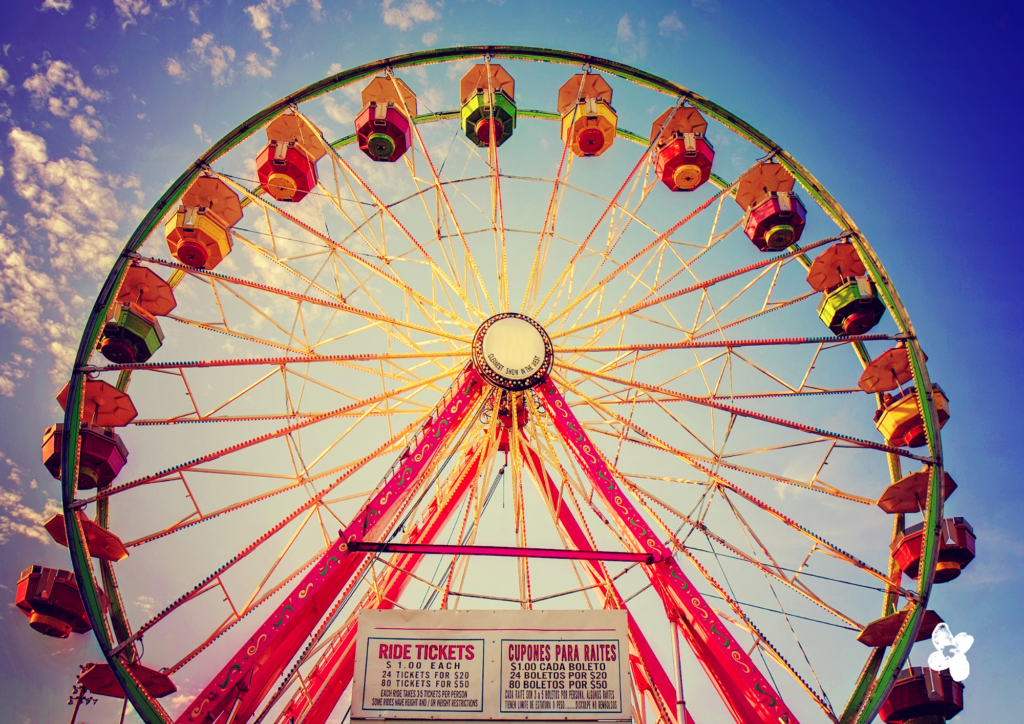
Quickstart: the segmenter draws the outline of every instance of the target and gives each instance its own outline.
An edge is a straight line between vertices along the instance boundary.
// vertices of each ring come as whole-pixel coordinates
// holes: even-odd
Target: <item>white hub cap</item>
[[[481,325],[473,340],[473,359],[479,373],[492,384],[508,390],[525,390],[539,383],[547,374],[551,367],[553,356],[553,349],[548,335],[540,325],[530,318],[514,313],[503,313],[490,318]]]

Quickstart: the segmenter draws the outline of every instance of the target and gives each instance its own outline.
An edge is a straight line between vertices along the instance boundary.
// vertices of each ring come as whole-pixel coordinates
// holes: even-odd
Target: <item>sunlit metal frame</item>
[[[883,649],[874,650],[840,721],[865,724],[874,717],[904,662],[920,625],[932,584],[939,541],[934,523],[942,518],[942,456],[935,402],[931,393],[931,385],[914,329],[903,305],[873,250],[847,213],[795,159],[761,133],[716,104],[676,84],[622,64],[586,55],[546,49],[504,46],[477,46],[420,52],[374,62],[338,74],[298,91],[253,116],[212,146],[176,180],[151,209],[130,238],[106,280],[86,324],[71,376],[63,442],[63,459],[77,461],[85,376],[89,359],[130,260],[165,215],[199,174],[235,146],[249,137],[284,110],[355,81],[390,69],[475,58],[529,60],[591,67],[686,101],[713,117],[780,161],[833,219],[857,249],[908,345],[916,389],[923,390],[922,404],[931,473],[921,567],[914,606],[887,658]],[[75,572],[96,637],[118,680],[139,714],[149,721],[168,722],[163,710],[135,680],[119,657],[112,654],[120,641],[130,636],[110,564],[100,564],[105,588],[110,592],[113,630],[109,628],[101,609],[98,585],[77,515],[66,515],[67,536]],[[81,507],[86,501],[77,500],[77,464],[62,469],[62,494],[65,511]],[[889,452],[890,466],[894,479],[901,477],[897,453]],[[107,497],[97,496],[99,520],[106,518]],[[852,344],[862,357],[866,354],[860,341]],[[436,120],[451,114],[433,114]],[[536,111],[535,116],[555,115]]]

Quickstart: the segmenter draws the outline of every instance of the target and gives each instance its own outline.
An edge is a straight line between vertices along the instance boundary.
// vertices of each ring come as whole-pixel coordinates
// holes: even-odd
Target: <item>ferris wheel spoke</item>
[[[830,438],[859,447],[872,449],[930,463],[930,458],[919,456],[901,448],[897,448],[840,434],[798,423],[727,405],[714,400],[676,392],[657,386],[591,371],[564,363],[555,362],[555,366],[562,370],[568,370],[579,374],[638,389],[668,397],[673,397],[682,401],[687,401],[740,416],[745,417],[811,434]],[[589,399],[582,394],[583,399]]]
[[[738,512],[723,491],[722,496],[727,502],[743,528],[751,532],[769,559],[769,564],[757,559],[752,543],[750,554],[744,552],[724,538],[713,531],[706,523],[696,520],[674,508],[663,500],[634,483],[631,489],[645,508],[654,516],[654,512],[650,506],[652,502],[672,514],[683,524],[701,533],[727,549],[733,554],[765,575],[779,581],[800,595],[859,631],[863,629],[863,625],[823,600],[808,589],[797,586],[794,581],[783,574],[780,565],[752,530],[747,522]],[[671,543],[679,550],[687,545],[678,539],[677,534],[666,526]]]
[[[569,165],[566,169],[566,161],[571,138],[569,134],[564,133],[565,137],[558,167],[552,185],[552,189],[530,271],[527,277],[520,313],[524,313],[528,301],[535,302],[538,289],[537,281],[542,277],[547,254],[543,253],[545,239],[549,226],[553,233],[556,226],[558,211],[560,203],[556,205],[560,184],[564,197],[565,186],[571,169],[573,156],[569,156]],[[586,72],[581,80],[576,106],[573,111],[573,120],[575,120],[580,96],[584,87]],[[565,167],[565,177],[561,176]]]
[[[387,398],[391,398],[444,378],[452,377],[460,373],[460,369],[451,369],[418,382],[401,387],[386,393],[378,394],[315,417],[308,418],[266,434],[205,455],[186,463],[179,464],[155,474],[142,477],[129,482],[99,490],[93,497],[76,501],[75,507],[80,508],[97,500],[125,492],[141,485],[174,479],[172,476],[183,470],[187,470],[264,442],[282,437],[295,431],[326,420],[332,419],[342,414],[375,405]]]
[[[595,278],[608,260],[614,261],[612,255],[619,242],[632,222],[637,219],[640,209],[654,185],[661,181],[656,179],[653,183],[647,184],[652,164],[645,164],[645,172],[642,178],[638,173],[634,177],[632,187],[621,207],[617,204],[613,206],[608,216],[608,232],[604,248],[601,252],[595,249],[593,253],[599,257],[598,261],[590,275],[582,285],[584,291],[591,287]],[[601,302],[603,303],[605,283],[599,283],[593,288],[601,290],[599,295],[598,314],[600,314]],[[630,202],[639,186],[641,190],[640,196],[632,210],[630,206]],[[618,219],[615,218],[618,210]]]
[[[794,520],[764,503],[743,489],[712,471],[710,467],[692,455],[679,450],[598,403],[563,381],[562,382],[567,388],[587,402],[596,410],[628,427],[663,450],[686,462],[720,486],[735,493],[781,522],[829,550],[829,554],[855,566],[887,585],[893,585],[890,577],[811,531]],[[903,588],[901,592],[910,600],[915,600],[917,595]]]
[[[345,299],[340,292],[340,282],[338,294],[327,289],[314,280],[322,272],[323,266],[313,278],[308,277],[287,262],[302,258],[307,258],[312,255],[303,255],[299,257],[282,258],[272,249],[267,249],[248,239],[237,231],[233,231],[233,237],[239,239],[250,249],[273,262],[308,285],[307,292],[309,288],[315,289],[328,298],[344,304]],[[326,247],[313,253],[317,255],[324,255],[324,266],[329,262],[335,252],[330,247]]]
[[[190,707],[205,701],[216,712],[223,712],[229,704],[240,707],[243,720],[247,720],[259,705],[263,697],[323,616],[324,610],[313,605],[314,601],[334,601],[343,586],[352,579],[356,567],[367,559],[367,555],[346,553],[346,540],[371,539],[387,534],[396,523],[397,515],[407,506],[414,491],[421,487],[426,471],[444,448],[449,447],[457,432],[473,419],[479,406],[482,380],[471,367],[467,368],[436,408],[436,419],[432,417],[418,433],[415,445],[410,445],[409,462],[386,476],[371,497],[343,532],[337,545],[338,555],[326,558],[334,549],[334,543],[321,561],[326,577],[307,575],[288,599],[279,606],[280,624],[288,618],[287,626],[277,629],[272,616],[260,629],[270,639],[266,644],[274,649],[271,656],[256,670],[245,646],[238,652]],[[251,676],[253,683],[251,689],[228,692],[217,686],[221,676],[231,680],[232,671],[238,671],[241,681]],[[427,437],[432,430],[440,440]]]
[[[487,286],[484,282],[469,245],[466,239],[440,177],[421,135],[417,124],[409,112],[403,95],[399,90],[398,95],[401,100],[406,116],[409,121],[419,147],[430,169],[434,181],[433,188],[444,204],[444,219],[446,223],[450,219],[462,243],[464,255],[468,269],[472,271],[476,281],[477,289],[483,292],[488,307],[493,315],[496,311],[487,291]],[[397,90],[397,82],[392,74],[393,82]],[[484,316],[480,311],[476,310],[480,317]],[[438,237],[440,241],[440,231],[438,227]],[[468,293],[466,299],[468,303]]]
[[[613,471],[613,476],[621,481],[633,492],[634,496],[651,517],[655,519],[675,549],[683,553],[728,604],[740,620],[735,620],[714,609],[715,613],[755,636],[755,642],[771,651],[772,658],[800,683],[805,690],[827,714],[831,714],[831,708],[803,679],[774,646],[750,621],[738,602],[734,600],[693,556],[645,501],[642,492],[634,487],[617,471]],[[679,513],[675,513],[693,524],[694,529],[701,529],[706,535],[713,536],[702,523],[696,523]],[[842,619],[847,620],[843,616],[825,604],[814,601]],[[728,634],[717,632],[726,639],[726,647],[729,643]],[[630,518],[630,524],[635,523],[634,519]]]
[[[533,424],[535,436],[543,445],[547,458],[558,470],[563,481],[561,486],[557,485],[545,468],[540,454],[523,437],[521,443],[526,454],[524,460],[555,524],[564,545],[579,550],[598,550],[570,485],[566,488],[567,474],[555,456],[547,425]],[[579,562],[592,582],[592,587],[599,587],[603,592],[602,608],[610,609],[626,608],[628,615],[628,625],[634,685],[639,681],[647,682],[651,696],[659,713],[660,721],[671,722],[675,709],[675,689],[627,606],[615,583],[617,577],[610,576],[603,562],[583,560]],[[532,419],[538,419],[538,411],[531,397],[526,396]],[[563,491],[568,493],[575,515],[565,502]],[[693,723],[687,712],[685,722]]]
[[[479,310],[475,310],[471,302],[457,283],[457,277],[454,282],[440,267],[426,250],[399,220],[388,205],[384,204],[375,192],[331,146],[332,161],[338,164],[355,179],[364,192],[370,196],[382,215],[387,217],[417,249],[430,266],[434,274],[441,278],[444,282],[463,302],[468,310],[482,316]],[[310,128],[316,129],[314,125],[304,116],[300,115]]]
[[[370,353],[289,355],[284,357],[250,358],[225,358],[200,361],[154,362],[96,365],[83,366],[83,370],[98,373],[127,370],[138,371],[158,371],[169,370],[179,372],[187,369],[269,365],[275,367],[314,363],[330,363],[363,362],[436,359],[456,359],[468,357],[471,353],[468,348],[454,351],[435,352]],[[368,368],[352,367],[361,371],[368,371]]]
[[[382,314],[356,308],[347,303],[336,303],[247,280],[216,273],[207,270],[187,268],[189,275],[216,281],[226,287],[230,285],[249,288],[273,294],[302,303],[325,307],[357,315],[380,324],[415,331],[466,344],[470,342],[469,338],[445,332],[444,329],[427,327],[415,323],[398,320]],[[177,269],[187,269],[180,265],[152,258],[142,257],[145,262]],[[170,315],[166,316],[196,325],[204,324]],[[214,331],[224,331],[207,324],[203,326]],[[229,332],[235,336],[247,336],[237,332]]]
[[[839,237],[832,237],[812,243],[800,250],[785,253],[713,278],[649,300],[640,302],[624,309],[589,322],[577,325],[567,330],[552,335],[553,338],[560,338],[614,319],[634,314],[638,311],[662,304],[666,302],[696,291],[702,291],[721,282],[798,256],[808,250],[836,241]],[[812,291],[808,296],[816,292]]]
[[[280,715],[278,721],[298,720],[309,709],[314,712],[329,712],[350,683],[354,665],[353,635],[355,628],[354,613],[346,621],[343,627],[332,637],[332,641],[349,643],[330,644],[313,668],[319,675],[309,677],[311,683],[296,693]],[[449,478],[440,495],[431,499],[419,522],[403,536],[403,543],[428,543],[433,541],[449,521],[468,491],[471,495],[479,471],[492,453],[478,442],[464,457],[461,463]],[[415,553],[395,553],[389,559],[377,558],[388,567],[374,588],[365,593],[354,610],[382,608],[392,608],[412,580],[423,580],[414,574],[426,555]],[[287,680],[280,685],[277,694],[263,710],[268,711],[288,684]],[[312,650],[303,657],[308,661],[317,651]],[[312,713],[305,721],[318,721]],[[295,666],[293,677],[299,673],[299,667]],[[314,635],[310,641],[317,641],[319,636]]]
[[[657,342],[619,345],[554,346],[555,352],[564,354],[585,352],[589,353],[608,352],[641,352],[680,349],[706,349],[767,346],[785,346],[810,344],[814,345],[825,344],[832,346],[840,346],[859,342],[878,341],[897,341],[905,339],[905,335],[870,334],[839,337],[802,337],[728,340],[697,342],[693,341],[669,342],[661,343]]]
[[[234,182],[230,178],[219,176],[225,181],[254,202],[265,208],[269,208],[291,223],[316,237],[340,253],[359,263],[402,291],[417,304],[428,307],[457,323],[464,328],[470,329],[474,326],[459,317],[456,313],[445,308],[417,291],[398,277],[385,271],[371,263],[360,255],[351,251],[324,234],[314,229],[297,218],[263,199],[254,195],[242,186]],[[430,315],[424,315],[429,319]]]
[[[416,428],[417,423],[412,423],[374,451],[354,463],[333,483],[317,493],[261,536],[244,548],[237,554],[194,587],[140,627],[133,635],[134,640],[138,638],[178,608],[210,589],[212,580],[216,580],[221,587],[220,576],[272,538],[303,513],[307,513],[305,520],[300,524],[299,529],[303,527],[326,496],[367,464],[389,451],[410,432]],[[131,640],[126,640],[119,645],[125,647]]]
[[[631,179],[633,178],[648,159],[648,155],[645,151],[634,166],[604,209],[590,231],[576,250],[566,266],[560,273],[541,302],[533,310],[534,316],[547,305],[552,293],[559,288],[567,275],[574,267],[576,262],[588,247],[591,240],[604,220],[616,205],[619,198]],[[551,320],[547,320],[543,324],[546,328]]]
[[[713,679],[733,682],[731,687],[719,690],[734,713],[742,713],[745,721],[771,722],[779,720],[780,714],[792,715],[775,690],[744,653],[720,627],[721,623],[682,573],[674,559],[660,541],[652,536],[645,518],[628,501],[617,481],[618,477],[589,439],[551,379],[547,378],[538,388],[560,437],[571,447],[574,456],[586,470],[595,490],[605,501],[608,511],[630,543],[628,548],[656,553],[667,567],[644,566],[654,588],[666,606],[687,619],[689,635],[687,639],[705,667],[714,672]],[[743,692],[755,689],[770,693],[771,706],[755,702]]]
[[[706,251],[739,227],[740,222],[736,222],[724,233],[716,237],[715,232],[722,203],[727,196],[732,193],[745,173],[738,176],[737,180],[721,189],[665,232],[657,235],[655,239],[627,260],[618,265],[614,270],[592,286],[586,286],[577,297],[557,314],[550,317],[545,324],[549,324],[566,315],[586,298],[593,295],[630,267],[634,263],[662,246],[672,247],[671,236],[718,200],[719,205],[711,233],[711,239],[706,247],[700,247],[700,253],[687,263],[680,258],[682,266],[676,273],[690,270],[690,265]]]

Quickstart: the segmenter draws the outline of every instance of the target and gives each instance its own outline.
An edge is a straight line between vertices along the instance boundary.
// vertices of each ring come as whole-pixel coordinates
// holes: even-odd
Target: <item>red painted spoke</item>
[[[366,555],[347,551],[346,542],[354,540],[374,540],[385,534],[425,479],[426,472],[476,408],[484,386],[483,380],[472,367],[467,367],[436,408],[436,412],[409,446],[409,454],[400,458],[399,463],[342,532],[338,540],[251,638],[256,644],[243,646],[228,662],[177,720],[178,724],[188,724],[190,712],[208,709],[215,718],[233,705],[241,721],[247,721],[324,614],[329,602],[334,601]]]
[[[551,316],[546,320],[545,325],[550,325],[566,315],[580,303],[598,291],[635,262],[651,251],[703,211],[723,196],[731,192],[738,182],[734,183],[722,189],[704,202],[665,232],[659,235],[645,247],[621,264],[598,283],[586,289],[562,310],[558,313]],[[743,178],[741,174],[738,178]]]
[[[797,720],[768,681],[728,633],[722,622],[684,575],[669,550],[654,534],[643,515],[633,505],[598,448],[591,441],[552,380],[548,378],[536,388],[544,401],[552,424],[593,485],[593,490],[603,499],[616,528],[635,552],[643,551],[661,556],[663,563],[652,566],[642,566],[667,608],[679,615],[684,635],[705,668],[714,673],[711,677],[724,702],[738,722],[771,724],[788,719],[795,724]]]
[[[359,309],[348,304],[327,301],[236,277],[232,277],[207,270],[194,268],[153,258],[140,257],[140,260],[153,264],[181,270],[193,275],[217,280],[222,282],[263,291],[297,301],[347,312],[378,322],[401,328],[409,329],[468,344],[470,340],[465,337],[447,333],[440,329],[436,329],[394,319],[385,315]]]
[[[579,246],[566,266],[552,285],[540,304],[536,306],[535,313],[543,309],[552,295],[588,246],[591,240],[605,218],[612,209],[617,206],[618,199],[630,181],[648,159],[648,151],[645,151],[634,166],[609,202],[606,206],[588,234]]]
[[[873,449],[925,462],[932,462],[930,458],[919,456],[902,449],[837,433],[739,408],[719,402],[713,399],[689,395],[657,386],[591,371],[572,365],[555,361],[556,367],[578,373],[585,376],[600,379],[633,388],[709,407],[735,415],[753,419],[823,437],[849,443],[858,447]]]
[[[811,344],[821,344],[838,345],[872,341],[885,341],[906,339],[904,335],[869,334],[871,335],[814,337],[747,339],[700,342],[690,341],[620,345],[555,346],[555,353],[634,352],[641,351],[656,351],[676,349],[706,349],[769,346],[785,346]]]
[[[568,389],[581,397],[594,409],[600,413],[611,417],[640,435],[650,440],[663,450],[685,461],[710,479],[734,492],[787,525],[826,547],[834,553],[888,585],[892,585],[890,577],[850,554],[804,526],[758,499],[743,489],[712,471],[710,463],[706,464],[703,460],[677,449],[623,417],[594,403],[568,383],[561,381]],[[914,594],[908,591],[903,592],[910,598],[915,598]],[[726,463],[715,460],[714,465],[725,465],[729,467]]]
[[[450,370],[391,392],[373,396],[330,412],[306,419],[280,429],[208,454],[194,460],[171,467],[158,473],[133,480],[129,482],[99,490],[94,497],[76,501],[76,507],[81,508],[88,504],[137,487],[165,479],[170,475],[245,449],[270,440],[281,438],[297,430],[382,401],[398,393],[414,389],[444,378],[458,374],[459,370]]]
[[[762,261],[684,288],[646,301],[642,301],[616,312],[585,323],[578,324],[570,329],[553,334],[552,338],[561,338],[582,330],[613,320],[619,319],[696,291],[701,291],[721,282],[776,263],[787,261],[802,254],[806,251],[835,241],[843,237],[839,236],[820,240],[809,245],[800,250],[793,251],[766,259]]]
[[[298,721],[305,714],[304,722],[323,722],[331,712],[342,694],[350,685],[354,663],[354,649],[351,645],[355,630],[356,615],[353,611],[341,630],[334,637],[334,642],[306,677],[307,685],[298,690],[278,718],[278,722]],[[405,536],[403,542],[409,544],[432,541],[439,535],[472,487],[481,468],[486,462],[487,452],[476,445],[466,454],[457,470],[451,475],[441,496],[433,498],[420,520]],[[415,572],[424,559],[424,554],[407,552],[394,554],[388,562],[389,566],[375,590],[368,590],[355,609],[391,609],[413,579],[403,571]],[[289,682],[290,678],[279,686],[277,695],[264,707],[264,711],[270,709]],[[311,641],[317,641],[320,636],[314,636]]]

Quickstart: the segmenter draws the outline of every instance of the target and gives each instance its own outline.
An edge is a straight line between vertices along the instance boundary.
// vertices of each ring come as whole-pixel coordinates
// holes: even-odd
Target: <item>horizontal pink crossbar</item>
[[[454,555],[474,555],[512,557],[637,562],[649,565],[659,562],[654,554],[621,552],[508,547],[498,546],[383,543],[366,541],[352,541],[347,544],[348,550],[355,552],[378,553],[394,552],[401,553]]]

